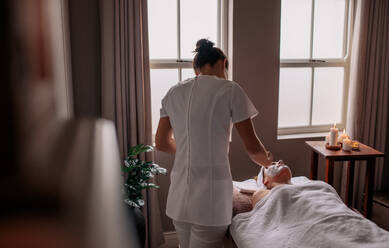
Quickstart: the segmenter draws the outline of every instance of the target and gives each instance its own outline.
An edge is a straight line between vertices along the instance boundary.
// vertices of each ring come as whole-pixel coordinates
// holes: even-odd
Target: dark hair
[[[194,55],[193,65],[194,69],[199,69],[203,67],[204,65],[209,64],[213,66],[217,61],[226,59],[227,57],[224,53],[220,48],[214,47],[214,43],[207,39],[201,39],[197,41],[196,45],[196,49],[194,50],[195,56]],[[228,67],[228,58],[226,64],[226,70]]]

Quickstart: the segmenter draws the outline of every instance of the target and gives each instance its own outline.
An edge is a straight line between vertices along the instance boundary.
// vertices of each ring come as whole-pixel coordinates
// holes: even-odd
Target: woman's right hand
[[[273,155],[270,151],[266,151],[266,153],[268,161],[270,161],[270,165],[274,160],[274,159]],[[268,165],[264,166],[267,167],[267,166]]]

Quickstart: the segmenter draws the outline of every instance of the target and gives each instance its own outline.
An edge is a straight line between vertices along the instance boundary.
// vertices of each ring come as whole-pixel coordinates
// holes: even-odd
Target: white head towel
[[[276,162],[272,162],[272,164],[266,168],[263,165],[257,177],[257,184],[260,189],[265,189],[266,187],[263,183],[264,175],[264,171],[270,177],[274,177],[280,173],[284,168],[286,168],[290,170],[288,166],[284,164],[285,163],[281,160],[280,160]]]
[[[257,185],[259,189],[266,189],[266,187],[263,183],[264,175],[263,176],[264,172],[264,168],[266,167],[262,166],[260,171],[257,177]]]

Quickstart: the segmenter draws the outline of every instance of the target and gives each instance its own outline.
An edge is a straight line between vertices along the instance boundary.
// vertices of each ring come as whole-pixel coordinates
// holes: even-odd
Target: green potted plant
[[[124,178],[124,185],[123,189],[124,193],[124,202],[129,206],[129,210],[135,220],[140,240],[144,245],[145,235],[145,220],[143,215],[141,209],[144,204],[144,200],[142,198],[142,190],[150,188],[159,188],[159,186],[153,183],[149,183],[148,180],[159,174],[166,174],[167,170],[163,168],[151,161],[144,161],[139,158],[139,154],[146,152],[150,152],[154,150],[152,146],[140,144],[130,148],[122,166],[122,170]]]

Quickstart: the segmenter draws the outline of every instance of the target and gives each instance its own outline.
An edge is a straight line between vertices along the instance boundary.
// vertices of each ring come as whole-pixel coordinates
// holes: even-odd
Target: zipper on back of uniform
[[[191,183],[190,182],[190,177],[191,159],[191,149],[190,130],[190,123],[191,107],[193,91],[196,84],[197,78],[197,76],[196,76],[190,91],[188,106],[187,111],[187,115],[186,126],[187,130],[188,146],[188,157],[187,176],[187,184]]]

